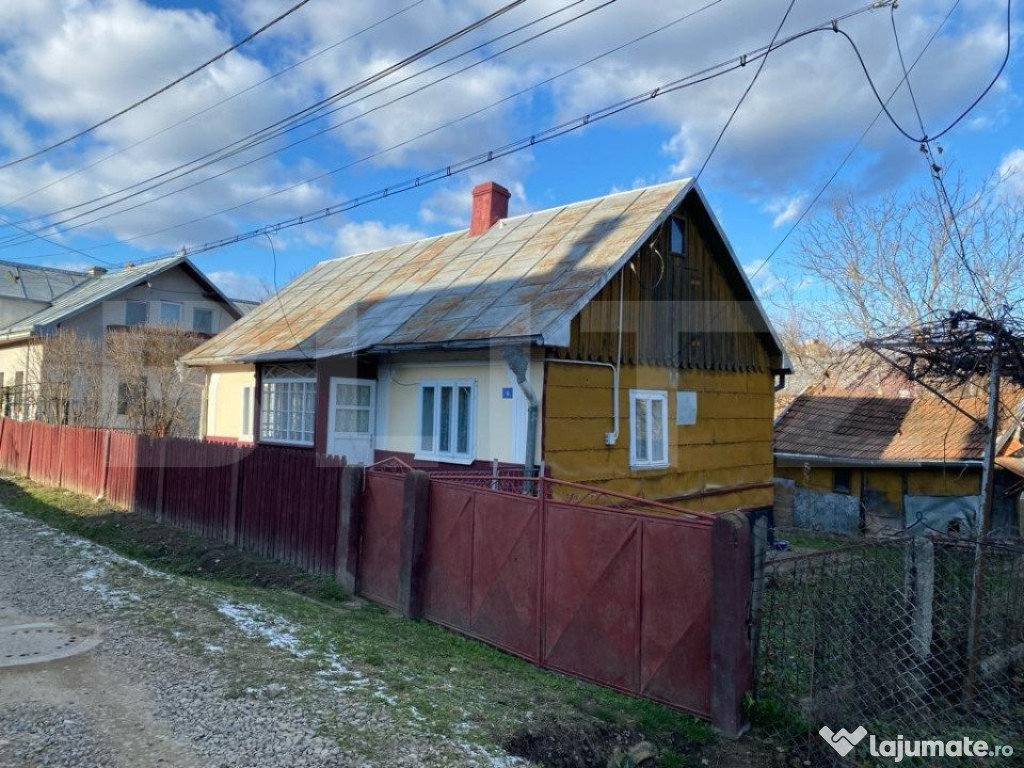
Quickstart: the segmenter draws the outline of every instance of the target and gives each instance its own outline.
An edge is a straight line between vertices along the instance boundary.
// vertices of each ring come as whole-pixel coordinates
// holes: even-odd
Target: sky
[[[291,8],[298,0],[37,0],[0,4],[0,166],[0,259],[76,269],[134,263],[193,248],[193,260],[233,298],[260,297],[320,261],[466,227],[473,185],[491,179],[512,190],[512,215],[704,172],[699,182],[763,300],[782,287],[803,285],[794,255],[805,222],[826,213],[833,195],[870,199],[930,182],[919,147],[883,116],[852,45],[830,27],[788,43],[760,59],[700,83],[639,101],[632,108],[450,177],[376,200],[379,191],[509,146],[558,125],[574,126],[620,102],[754,52],[772,41],[791,0],[525,0],[506,8],[506,0],[311,0],[230,54],[119,117],[108,119],[215,56]],[[878,91],[887,98],[902,80],[897,38],[928,135],[948,126],[981,94],[998,70],[1006,50],[1006,2],[991,0],[903,0],[896,9],[877,8],[837,22],[854,42]],[[1010,62],[987,96],[942,139],[943,159],[971,179],[1024,168],[1024,108],[1021,101],[1020,13],[1014,9]],[[795,0],[779,34],[779,41],[870,5],[863,0]],[[889,104],[893,119],[914,137],[921,132],[907,90],[902,87]],[[208,250],[202,246],[313,214],[316,220]],[[401,67],[402,61],[502,9],[495,18]],[[318,219],[315,214],[368,197],[369,203]],[[749,92],[723,135],[723,128],[748,86]],[[341,93],[320,112],[309,108]],[[299,126],[281,121],[301,114]]]

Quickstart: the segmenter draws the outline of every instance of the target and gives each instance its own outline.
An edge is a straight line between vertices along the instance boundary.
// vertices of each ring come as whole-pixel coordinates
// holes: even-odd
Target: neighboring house
[[[260,302],[261,301],[238,299],[230,299],[231,303],[236,307],[243,316],[249,313],[259,306]]]
[[[775,428],[776,476],[781,479],[776,501],[776,524],[843,532],[894,533],[910,528],[966,532],[974,526],[980,505],[982,462],[986,429],[921,386],[879,363],[884,373],[877,386],[845,388],[824,386],[810,387],[794,399],[778,419]],[[1020,449],[1020,409],[1024,396],[1014,388],[1003,395],[997,447],[999,455],[992,525],[993,532],[1014,533],[1019,530],[1019,508],[1024,460],[1015,458]],[[988,404],[983,388],[970,385],[943,393],[983,424]]]
[[[687,498],[687,504],[712,509],[771,505],[773,385],[789,370],[787,359],[740,266],[697,186],[688,179],[507,218],[508,190],[490,182],[474,189],[471,229],[318,264],[239,322],[186,357],[186,364],[205,367],[209,384],[205,436],[211,440],[249,440],[309,448],[367,464],[395,455],[410,464],[452,471],[490,467],[494,461],[534,470],[541,461],[550,475],[649,498]]]
[[[175,345],[188,349],[220,332],[243,314],[183,255],[108,272],[100,267],[81,272],[0,262],[0,385],[3,414],[17,418],[40,418],[95,426],[132,427],[128,401],[158,398],[158,383],[149,380],[145,365],[168,336],[175,336]],[[140,335],[141,355],[120,368],[109,359],[112,347],[127,349],[124,343],[114,344],[112,334],[121,334],[121,342],[131,334]],[[128,381],[118,377],[118,370],[135,370]],[[197,405],[201,387],[194,386]],[[85,402],[87,388],[94,394]],[[143,328],[153,333],[142,338]]]

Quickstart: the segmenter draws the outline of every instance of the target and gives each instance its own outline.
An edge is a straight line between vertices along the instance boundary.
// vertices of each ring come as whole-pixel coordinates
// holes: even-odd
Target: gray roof
[[[258,307],[263,302],[259,301],[242,299],[230,299],[230,300],[240,312],[243,316],[248,314]]]
[[[568,343],[570,320],[584,307],[690,193],[704,199],[690,178],[566,205],[501,220],[484,233],[473,237],[465,230],[317,264],[249,314],[184,358],[190,365],[325,357],[359,351],[483,345],[527,341],[562,346]]]
[[[91,278],[88,273],[19,263],[0,260],[0,298],[21,299],[48,303]]]
[[[177,255],[126,267],[97,276],[85,275],[85,281],[54,299],[49,306],[0,330],[0,339],[31,335],[41,327],[54,326],[163,272],[178,266],[186,267],[197,281],[204,284],[226,304],[241,315],[241,311],[220,292],[214,284],[183,255]]]

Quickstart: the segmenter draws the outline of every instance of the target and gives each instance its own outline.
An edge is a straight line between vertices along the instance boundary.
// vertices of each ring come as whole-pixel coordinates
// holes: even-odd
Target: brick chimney
[[[507,217],[510,194],[509,190],[493,182],[488,182],[477,185],[473,190],[473,204],[469,236],[475,236],[480,235],[488,230],[498,221]]]

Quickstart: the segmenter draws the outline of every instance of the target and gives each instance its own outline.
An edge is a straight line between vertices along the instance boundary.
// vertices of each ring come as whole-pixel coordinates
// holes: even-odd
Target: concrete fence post
[[[403,615],[412,619],[421,619],[423,614],[423,580],[425,568],[425,552],[429,499],[429,475],[424,471],[412,470],[405,475],[399,568],[399,608]]]
[[[747,728],[743,710],[744,697],[752,690],[753,674],[749,616],[752,587],[752,550],[750,525],[744,514],[729,512],[715,519],[712,530],[711,629],[711,716],[714,729],[727,738],[738,738]]]
[[[363,500],[364,468],[360,465],[347,465],[342,468],[340,477],[339,510],[335,564],[335,581],[350,594],[356,594],[357,587],[363,516]]]

